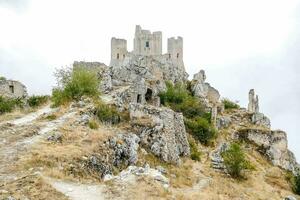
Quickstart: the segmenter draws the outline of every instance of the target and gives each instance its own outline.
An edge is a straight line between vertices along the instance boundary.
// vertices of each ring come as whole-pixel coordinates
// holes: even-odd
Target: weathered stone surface
[[[293,196],[290,195],[286,197],[285,196],[284,200],[298,200]]]
[[[138,155],[137,151],[139,146],[139,144],[138,144],[140,140],[138,136],[134,134],[129,133],[131,134],[120,134],[115,138],[113,138],[109,140],[109,145],[114,151],[113,164],[116,166],[120,166],[124,161],[126,165],[130,165],[135,164],[138,160]],[[120,141],[124,141],[121,144]]]
[[[130,104],[130,116],[133,128],[136,129],[141,140],[141,144],[149,149],[151,152],[160,157],[165,161],[178,164],[180,163],[180,156],[188,156],[190,153],[189,143],[188,142],[182,115],[181,113],[177,113],[167,108],[157,108],[157,107],[138,104]]]
[[[259,151],[263,154],[271,161],[273,165],[278,166],[284,169],[294,172],[297,165],[296,160],[292,152],[288,150],[286,133],[280,130],[273,131],[265,129],[243,129],[238,131],[236,137],[240,139],[250,142],[257,146]]]
[[[255,95],[255,93],[254,89],[251,89],[249,92],[248,99],[249,97],[248,110],[251,113],[258,113],[259,111],[259,102],[258,95]]]
[[[268,117],[267,118],[264,114],[260,113],[254,113],[251,118],[251,122],[256,125],[264,126],[268,128],[272,127],[271,126],[271,123]]]
[[[226,169],[225,165],[223,163],[224,161],[221,155],[224,151],[226,151],[229,147],[228,143],[221,143],[217,148],[217,149],[213,151],[210,155],[211,160],[211,164],[212,168],[217,169],[215,170],[225,171]]]
[[[217,117],[216,125],[217,129],[221,129],[226,128],[230,125],[232,121],[230,117],[228,116],[219,116],[221,117]]]
[[[210,102],[214,104],[217,104],[215,103],[219,102],[220,96],[219,92],[208,83],[205,82],[206,77],[205,72],[204,70],[199,70],[201,71],[196,74],[195,74],[193,79],[191,83],[191,87],[192,91],[194,94],[196,96],[203,99],[207,99]]]

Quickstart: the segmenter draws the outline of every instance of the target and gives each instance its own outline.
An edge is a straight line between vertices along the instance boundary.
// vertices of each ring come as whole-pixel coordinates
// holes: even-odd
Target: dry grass
[[[38,169],[43,168],[43,174],[47,175],[54,178],[74,180],[82,179],[91,178],[84,170],[79,168],[80,167],[75,168],[75,166],[79,166],[87,157],[89,155],[95,152],[98,148],[112,133],[108,130],[103,129],[93,130],[86,127],[78,127],[75,129],[71,127],[65,127],[66,128],[60,130],[62,133],[62,142],[60,143],[43,142],[36,145],[32,148],[29,154],[21,158],[18,167],[22,170],[27,170],[31,168]]]
[[[0,199],[7,199],[7,197],[11,196],[15,198],[16,199],[20,199],[41,200],[49,200],[47,199],[56,200],[67,200],[68,198],[61,193],[57,191],[44,181],[40,176],[36,175],[28,175],[11,182],[4,185],[0,185],[0,190],[5,192],[0,193]]]
[[[16,109],[12,112],[8,113],[3,113],[5,114],[0,115],[0,122],[5,121],[9,121],[14,119],[21,118],[23,116],[32,112],[34,112],[40,108],[27,108],[25,109]]]

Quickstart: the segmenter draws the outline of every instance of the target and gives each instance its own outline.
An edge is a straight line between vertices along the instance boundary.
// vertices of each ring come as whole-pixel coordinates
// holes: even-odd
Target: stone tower
[[[255,95],[255,93],[254,89],[251,89],[249,92],[249,96],[248,111],[252,113],[259,113],[259,102],[258,95]]]
[[[173,37],[168,39],[168,51],[169,57],[173,62],[174,63],[181,64],[183,61],[183,39],[184,38],[180,37],[175,38]]]
[[[124,39],[118,39],[113,37],[111,40],[111,59],[110,66],[120,65],[118,64],[122,63],[126,56],[127,52],[127,41]]]
[[[157,55],[162,55],[162,32],[159,32],[161,31],[151,33],[149,30],[145,30],[141,29],[141,26],[137,25],[136,28],[135,32],[134,45],[134,49],[133,53],[136,55],[148,56]]]

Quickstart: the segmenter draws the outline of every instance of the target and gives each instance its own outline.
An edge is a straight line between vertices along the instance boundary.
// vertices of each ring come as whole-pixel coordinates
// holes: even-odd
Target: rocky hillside
[[[249,107],[245,109],[226,99],[222,100],[218,91],[206,82],[206,76],[203,70],[194,75],[193,81],[188,81],[185,69],[173,67],[172,63],[162,62],[154,57],[136,57],[120,67],[110,67],[100,63],[75,62],[73,71],[57,73],[61,84],[53,92],[52,102],[56,107],[47,104],[31,113],[10,113],[1,116],[0,131],[0,199],[92,199],[243,199],[296,199],[300,197],[294,194],[293,176],[297,178],[299,167],[292,153],[287,149],[287,134],[280,130],[271,130],[270,120],[260,112],[258,98],[252,89],[249,93]],[[94,79],[100,80],[100,86]]]

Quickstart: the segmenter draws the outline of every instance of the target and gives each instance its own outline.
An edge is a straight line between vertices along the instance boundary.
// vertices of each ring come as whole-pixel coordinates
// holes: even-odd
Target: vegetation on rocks
[[[34,95],[30,97],[29,97],[27,101],[27,102],[30,107],[37,107],[41,105],[46,103],[49,99],[49,96],[44,95],[38,96]]]
[[[197,145],[194,141],[190,140],[189,141],[191,153],[191,159],[196,161],[200,161],[201,159],[201,152],[198,151]]]
[[[236,103],[226,98],[225,97],[222,101],[223,105],[224,103],[224,108],[227,109],[237,109],[241,107]]]
[[[242,178],[244,174],[243,174],[245,170],[253,168],[252,167],[250,163],[247,159],[245,154],[242,149],[240,145],[236,143],[232,143],[228,149],[222,153],[222,156],[224,161],[224,165],[225,165],[228,172],[233,178]]]
[[[300,195],[300,174],[299,174],[295,176],[294,177],[292,183],[293,181],[293,189],[296,194]]]
[[[121,122],[122,121],[128,121],[129,117],[127,112],[119,112],[115,106],[114,105],[110,105],[99,102],[97,103],[95,114],[100,121],[106,123],[117,124]]]
[[[164,105],[169,107],[175,111],[183,113],[185,120],[185,125],[188,131],[199,141],[204,144],[208,144],[216,135],[216,131],[210,122],[210,113],[205,112],[204,107],[199,99],[193,96],[190,91],[186,87],[186,86],[182,84],[178,84],[172,85],[171,83],[167,83],[167,91],[160,93],[161,103]]]
[[[58,70],[55,74],[58,84],[57,88],[53,89],[52,94],[52,99],[54,106],[58,106],[66,103],[72,100],[79,100],[82,96],[97,97],[99,94],[99,80],[96,73],[83,68],[77,68],[72,71],[71,69],[64,69]]]

